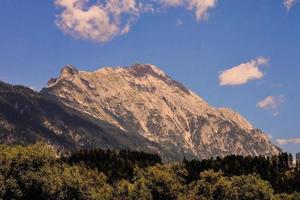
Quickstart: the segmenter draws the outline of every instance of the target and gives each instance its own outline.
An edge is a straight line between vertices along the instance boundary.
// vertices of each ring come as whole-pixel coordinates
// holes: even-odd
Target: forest
[[[292,155],[285,153],[271,157],[246,157],[233,155],[222,158],[214,158],[203,160],[188,160],[184,158],[182,162],[164,163],[158,155],[141,152],[122,150],[118,151],[97,149],[76,151],[67,156],[58,156],[56,151],[43,143],[37,143],[29,146],[18,146],[0,145],[0,199],[6,200],[11,199],[49,199],[62,200],[66,199],[103,200],[212,200],[300,200],[300,169],[291,165],[293,159]]]

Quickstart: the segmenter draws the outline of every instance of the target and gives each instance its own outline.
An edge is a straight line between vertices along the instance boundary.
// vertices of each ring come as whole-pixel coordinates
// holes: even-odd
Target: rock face
[[[146,141],[142,146],[160,154],[167,159],[181,159],[185,156],[189,158],[205,158],[232,154],[249,155],[269,155],[278,154],[281,150],[270,142],[267,136],[261,131],[254,128],[244,117],[228,108],[215,108],[211,106],[200,97],[179,83],[173,80],[157,67],[147,64],[138,64],[130,67],[105,67],[93,72],[79,71],[72,66],[67,66],[62,69],[60,77],[49,81],[49,85],[40,92],[45,97],[50,98],[79,113],[83,113],[92,118],[94,122],[101,121],[116,127],[127,136],[138,135]]]
[[[13,86],[0,81],[0,143],[11,144],[30,144],[39,141],[43,141],[48,143],[55,148],[63,152],[81,148],[93,148],[98,147],[105,148],[124,149],[133,148],[139,150],[150,151],[152,150],[147,148],[149,141],[143,137],[137,134],[128,134],[116,127],[99,119],[96,120],[91,117],[53,101],[30,89],[22,86]]]

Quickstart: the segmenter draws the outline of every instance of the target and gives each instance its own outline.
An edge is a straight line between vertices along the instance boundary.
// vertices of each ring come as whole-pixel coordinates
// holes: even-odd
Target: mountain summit
[[[47,87],[41,91],[41,95],[52,99],[69,108],[92,118],[95,124],[99,120],[122,130],[122,137],[131,137],[132,133],[145,139],[146,143],[141,145],[168,158],[180,159],[184,157],[201,158],[224,156],[232,154],[247,155],[269,155],[278,154],[281,150],[270,142],[266,134],[255,128],[243,117],[239,113],[227,108],[215,108],[211,106],[199,96],[168,76],[156,66],[148,64],[138,64],[128,67],[105,67],[93,72],[80,71],[69,65],[62,69],[59,78],[50,80]]]

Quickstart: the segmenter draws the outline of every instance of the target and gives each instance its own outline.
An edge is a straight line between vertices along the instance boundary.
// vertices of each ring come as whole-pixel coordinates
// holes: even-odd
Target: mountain
[[[67,107],[40,94],[24,86],[15,86],[0,82],[0,142],[7,144],[30,144],[39,141],[45,141],[57,149],[63,152],[83,148],[94,148],[99,147],[103,148],[126,149],[133,148],[137,150],[152,151],[144,146],[150,142],[138,134],[130,134],[100,119],[96,120],[89,116]]]
[[[105,67],[93,72],[79,71],[74,67],[69,65],[63,68],[59,77],[48,82],[48,86],[41,91],[39,95],[46,99],[56,102],[66,109],[71,109],[76,116],[84,116],[85,121],[99,126],[99,122],[109,124],[119,130],[112,135],[123,145],[123,137],[144,139],[140,146],[160,154],[166,159],[181,159],[185,156],[189,158],[205,158],[232,154],[247,155],[270,155],[277,154],[282,151],[270,142],[266,134],[255,128],[241,115],[228,108],[214,108],[200,97],[176,81],[172,79],[157,67],[149,64],[137,64],[130,67]],[[101,136],[111,138],[112,131],[107,135],[102,132]],[[83,133],[77,136],[90,142]],[[126,145],[132,149],[137,149],[135,145]],[[98,144],[95,140],[95,145],[102,147],[103,143]],[[99,137],[94,134],[95,139]]]

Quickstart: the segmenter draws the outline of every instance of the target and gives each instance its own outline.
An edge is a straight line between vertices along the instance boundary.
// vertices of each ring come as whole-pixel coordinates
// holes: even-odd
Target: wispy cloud
[[[281,145],[294,144],[300,144],[300,138],[290,138],[286,139],[278,139],[276,140],[277,144]]]
[[[297,0],[283,0],[283,3],[286,9],[289,10],[297,3]]]
[[[159,12],[160,7],[177,7],[181,6],[186,8],[186,9],[194,12],[197,20],[199,21],[207,19],[209,10],[215,6],[217,0],[150,0],[145,3],[147,1],[141,0],[114,0],[98,1],[92,4],[90,0],[55,0],[55,5],[62,9],[60,14],[57,17],[56,24],[63,32],[77,38],[81,38],[103,43],[111,40],[113,38],[128,33],[134,23],[138,18],[140,14],[148,12]]]
[[[257,107],[264,109],[277,109],[283,102],[284,104],[284,96],[269,96],[257,103]]]
[[[273,116],[278,116],[279,114],[278,108],[285,102],[285,100],[284,96],[280,95],[282,96],[268,96],[262,100],[257,103],[257,107],[263,109],[268,109],[273,111]]]
[[[171,6],[175,7],[178,6],[182,6],[184,4],[184,0],[160,0],[160,3],[164,6]]]
[[[264,75],[264,74],[259,68],[260,66],[267,65],[269,61],[269,59],[264,57],[259,57],[254,60],[244,63],[238,65],[224,71],[219,75],[219,84],[222,86],[227,86],[225,85],[231,86],[242,85],[252,80],[261,79]]]
[[[182,6],[186,7],[189,11],[190,10],[194,11],[196,18],[196,19],[200,21],[201,20],[207,19],[208,15],[208,11],[212,8],[216,6],[217,2],[217,0],[160,0],[161,4],[165,6],[175,7]]]

